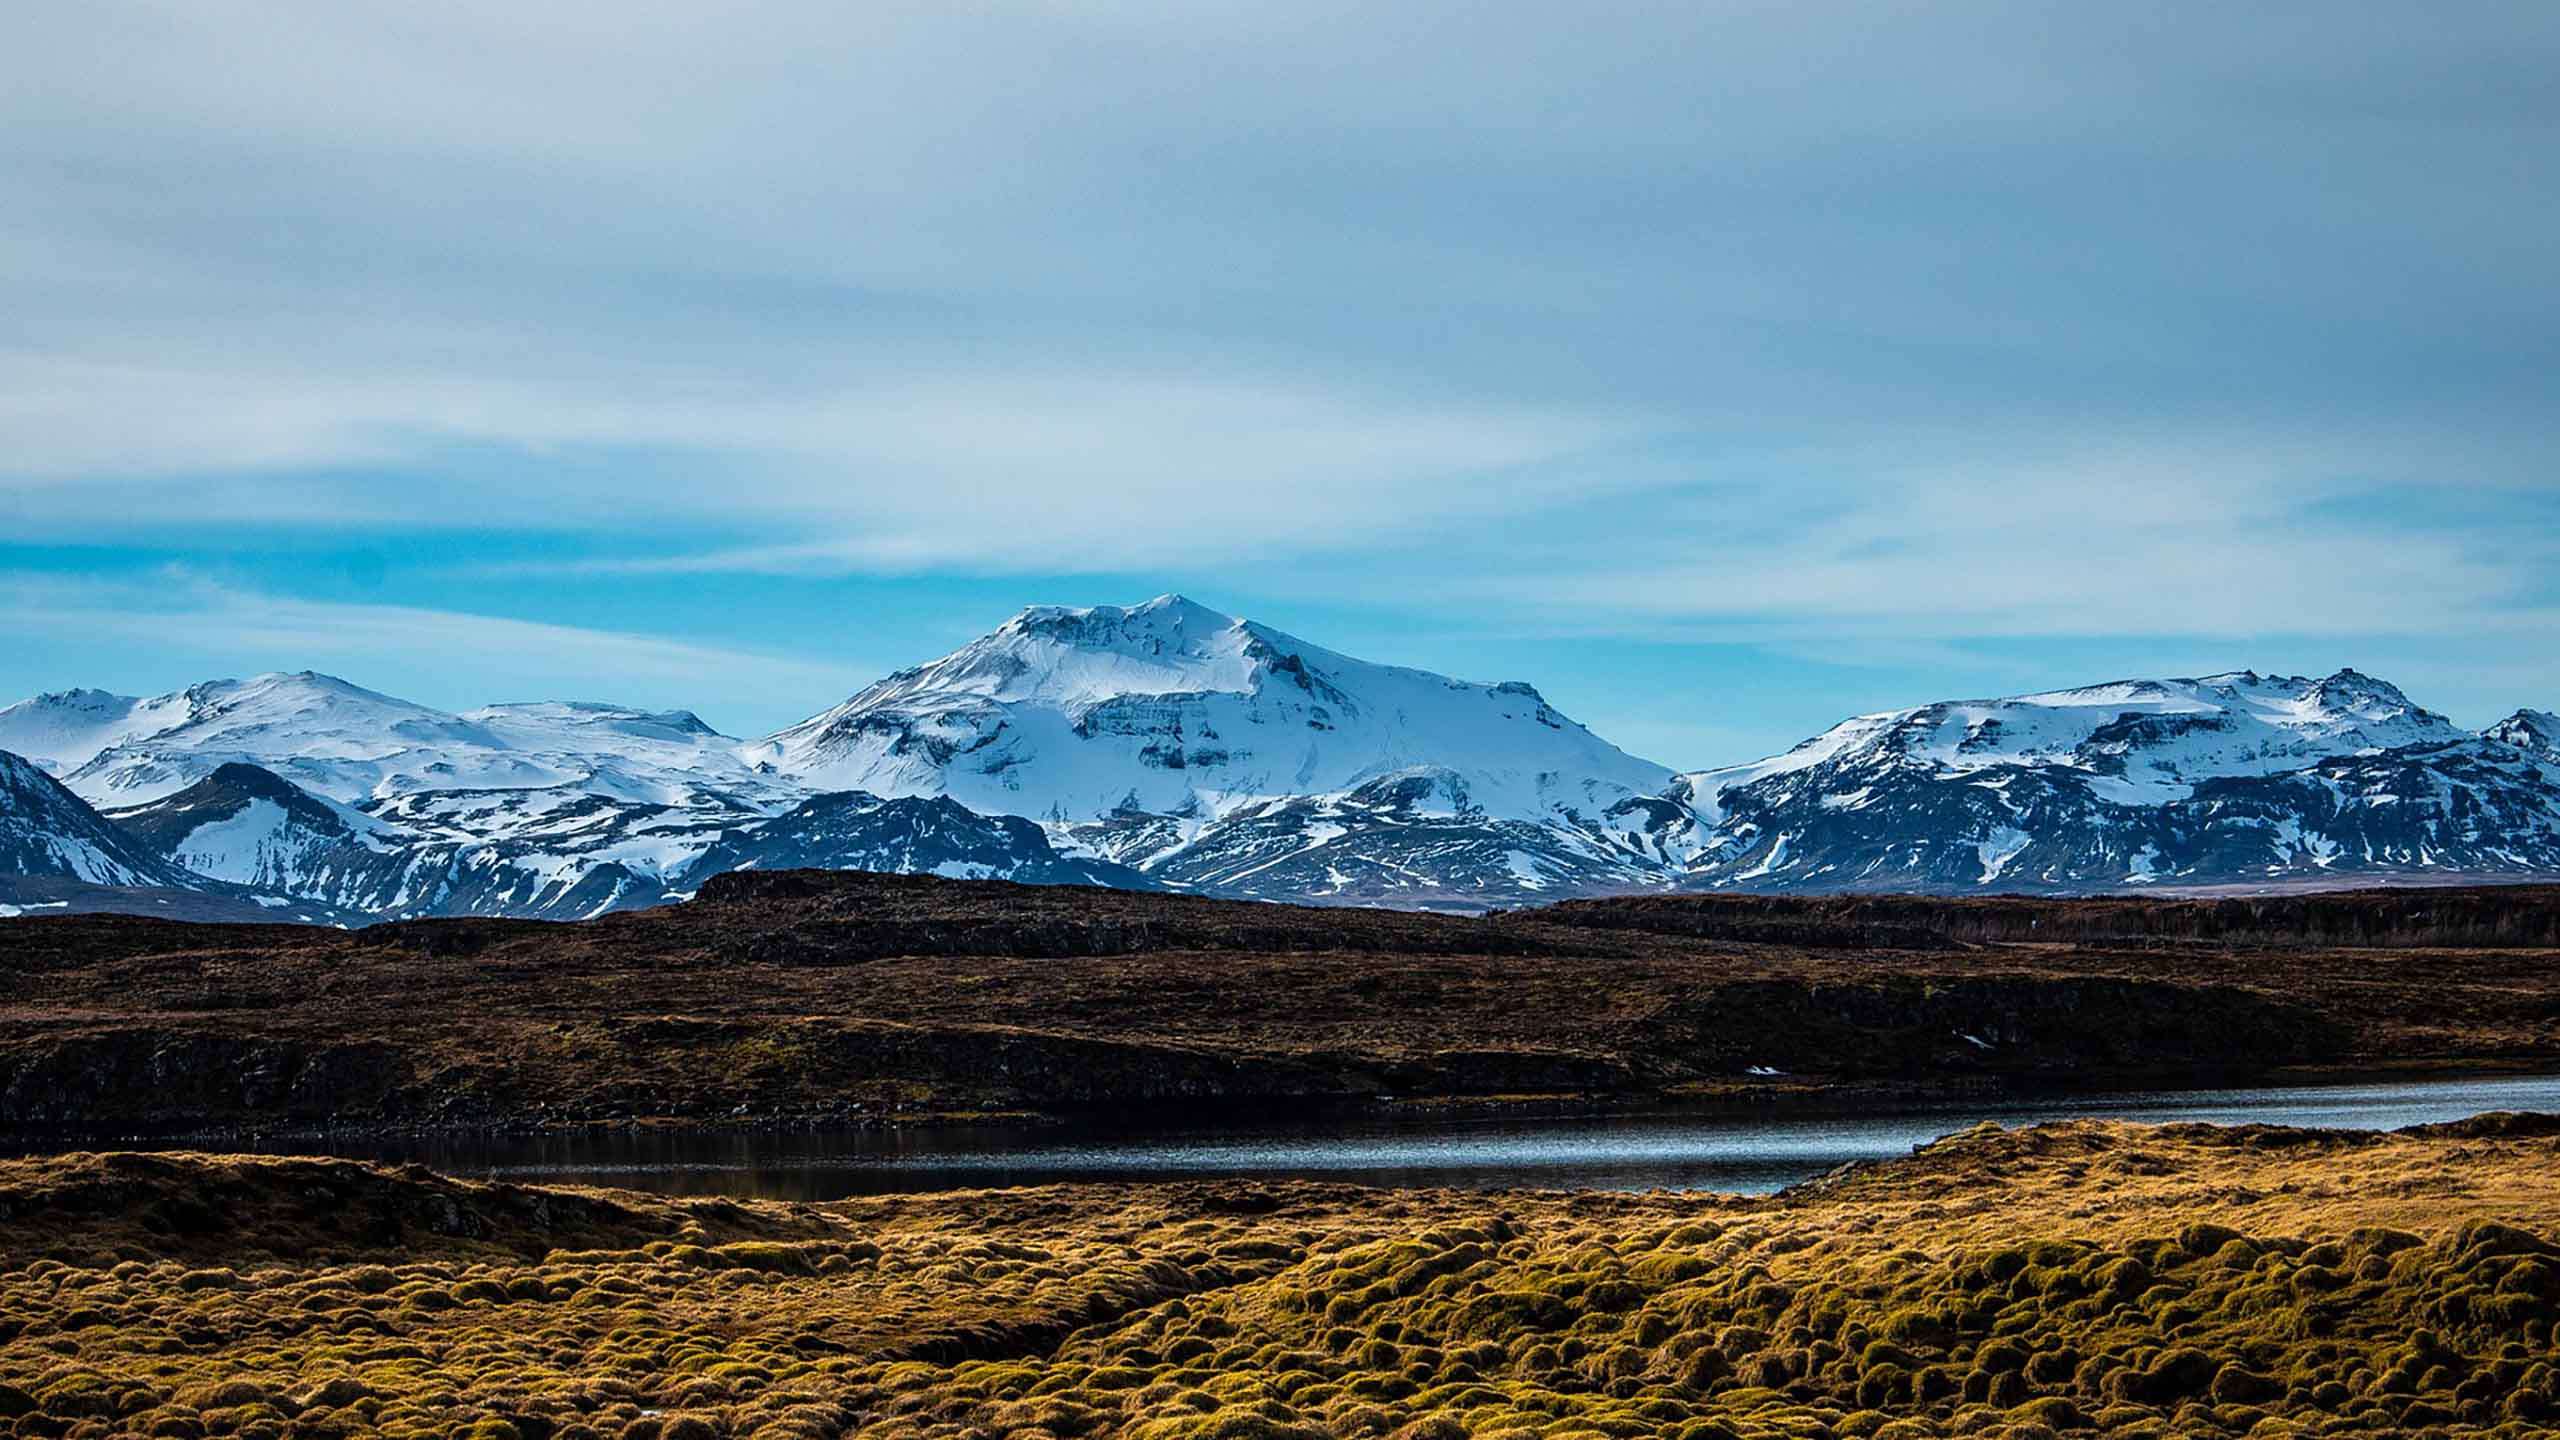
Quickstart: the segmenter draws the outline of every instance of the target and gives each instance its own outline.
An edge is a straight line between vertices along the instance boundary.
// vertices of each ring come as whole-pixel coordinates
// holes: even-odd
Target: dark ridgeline
[[[1679,1096],[2244,1080],[2284,1067],[2524,1067],[2560,1061],[2560,974],[2547,949],[2560,888],[2517,887],[2241,902],[1664,898],[1583,902],[1486,918],[1275,905],[1156,893],[820,871],[746,872],[714,878],[694,902],[567,924],[499,918],[418,919],[347,932],[295,926],[211,927],[105,915],[0,920],[0,1125],[12,1129],[176,1129],[227,1124],[486,1124],[650,1117],[852,1123],[943,1112],[1106,1112],[1135,1120],[1195,1110],[1538,1095],[1640,1101]]]
[[[1522,914],[1550,924],[1727,939],[1858,948],[1916,948],[1955,943],[2138,943],[2146,941],[2190,941],[2221,945],[2432,947],[2560,947],[2560,886],[2380,887],[2283,895],[2041,898],[2011,895],[1942,897],[1904,894],[1788,896],[1645,896],[1569,901]]]

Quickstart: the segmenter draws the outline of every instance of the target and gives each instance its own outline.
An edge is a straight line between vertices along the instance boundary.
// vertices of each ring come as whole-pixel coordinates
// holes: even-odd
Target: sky
[[[2140,675],[2365,668],[2469,725],[2560,696],[2560,5],[2212,3],[1259,3],[437,3],[86,0],[12,16],[0,99],[0,699],[81,684],[146,694],[221,675],[310,667],[445,707],[569,696],[691,708],[731,734],[761,734],[986,631],[1027,603],[1131,603],[1172,590],[1361,657],[1537,686],[1559,707],[1630,750],[1686,769],[1772,753],[1850,713]]]

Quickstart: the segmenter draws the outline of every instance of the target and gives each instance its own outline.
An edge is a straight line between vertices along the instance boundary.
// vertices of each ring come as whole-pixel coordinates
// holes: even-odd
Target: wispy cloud
[[[2417,445],[2349,433],[2319,439],[2243,434],[2173,441],[2143,435],[2092,448],[2087,437],[2005,437],[1991,452],[1965,459],[1962,444],[1889,462],[1859,447],[1791,454],[1786,484],[1743,481],[1649,494],[1637,524],[1609,505],[1549,517],[1526,534],[1460,529],[1450,543],[1470,554],[1500,553],[1504,559],[1443,578],[1440,593],[1527,633],[1774,644],[1811,657],[1949,655],[1948,645],[1991,637],[2508,637],[2560,659],[2560,495],[2531,486],[2408,480],[2436,458],[2462,455],[2459,441]],[[1326,570],[1340,592],[1388,598],[1400,583],[1395,567]]]
[[[798,696],[797,706],[811,712],[833,703],[889,667],[848,666],[616,631],[399,605],[315,601],[262,593],[172,569],[146,579],[102,581],[0,572],[0,598],[20,643],[55,642],[87,647],[140,647],[164,657],[173,672],[200,679],[225,669],[346,668],[348,678],[415,697],[425,685],[453,705],[536,698],[638,698],[702,708],[716,725],[721,698],[746,694]],[[482,695],[445,695],[457,674],[501,689]]]
[[[808,596],[999,577],[1057,600],[1136,576],[1532,636],[1724,642],[1958,670],[1991,639],[2320,636],[2375,649],[2404,638],[2485,676],[2552,661],[2560,233],[2560,6],[2467,5],[2415,26],[2389,7],[1799,3],[1211,3],[564,4],[92,0],[12,16],[0,158],[0,541],[199,557],[263,546],[259,589],[191,609],[139,591],[42,600],[43,624],[167,649],[169,671],[255,648],[425,669],[487,650],[531,686],[548,651],[581,653],[604,690],[737,663],[757,686],[799,685]],[[715,590],[762,659],[580,630],[622,594]],[[326,552],[425,535],[402,605],[324,606]],[[566,632],[454,613],[457,571]],[[912,624],[875,642],[899,662],[945,648]]]
[[[897,572],[939,564],[1005,568],[1140,568],[1287,547],[1356,548],[1455,517],[1519,513],[1636,484],[1596,469],[1589,459],[1642,438],[1646,423],[1633,414],[1376,395],[1316,385],[1189,374],[923,375],[838,389],[771,394],[714,383],[514,383],[502,377],[355,381],[222,370],[65,364],[0,356],[0,450],[14,457],[15,482],[0,477],[0,505],[27,530],[94,534],[103,504],[179,503],[196,522],[566,527],[602,537],[658,534],[698,524],[800,536],[641,560],[601,558],[563,562],[565,571]],[[546,464],[545,455],[575,447],[674,456],[644,474],[606,464]],[[514,457],[468,469],[432,463],[457,445],[504,446]],[[414,483],[385,483],[383,465],[418,474]]]

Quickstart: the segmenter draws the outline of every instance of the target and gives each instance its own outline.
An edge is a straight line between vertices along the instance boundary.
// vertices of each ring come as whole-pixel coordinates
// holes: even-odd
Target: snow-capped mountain
[[[628,904],[653,903],[662,892],[655,873],[637,873],[610,854],[611,846],[479,837],[424,830],[313,794],[258,766],[229,761],[195,784],[151,802],[106,812],[115,827],[164,851],[197,874],[270,893],[321,903],[354,915],[385,918],[429,914],[482,914],[576,919]],[[577,800],[544,790],[536,793],[576,809]],[[609,808],[615,803],[587,796],[587,804]]]
[[[177,696],[165,696],[150,702],[93,688],[42,694],[0,709],[0,749],[17,755],[56,777],[69,773],[111,745],[148,735],[173,723],[163,707]]]
[[[264,763],[314,791],[351,800],[363,798],[404,765],[421,768],[493,746],[491,737],[454,717],[310,672],[207,682],[155,698],[131,699],[87,691],[36,697],[0,715],[0,734],[21,745],[95,805],[125,805],[156,799],[192,784],[227,762]]]
[[[900,796],[946,796],[980,812],[1038,819],[1068,846],[1153,874],[1226,885],[1271,872],[1304,879],[1299,898],[1506,901],[1538,895],[1576,875],[1612,873],[1624,861],[1611,813],[1661,791],[1672,772],[1622,752],[1556,711],[1526,683],[1480,684],[1358,660],[1169,594],[1135,607],[1033,608],[944,659],[896,674],[746,752],[814,788]],[[1430,845],[1414,849],[1412,821],[1433,821]],[[1513,858],[1550,852],[1572,857],[1569,866]]]
[[[255,765],[228,761],[204,779],[160,800],[104,814],[111,825],[198,875],[246,886],[288,890],[300,886],[314,869],[348,867],[348,851],[391,852],[417,838],[341,804],[320,798]]]
[[[1683,776],[1673,791],[1695,818],[1684,883],[1728,889],[2105,889],[2166,883],[2229,883],[2321,874],[2560,869],[2560,792],[2538,767],[2417,705],[2388,683],[2345,669],[2322,679],[2237,673],[2188,680],[2134,681],[1994,700],[1949,702],[1851,719],[1775,758]]]
[[[2164,808],[2155,854],[2137,857],[2155,874],[2253,878],[2257,874],[2372,875],[2560,875],[2560,765],[2482,738],[2438,746],[2414,746],[2326,759],[2292,773],[2205,782],[2190,799]]]
[[[722,826],[762,821],[760,813],[739,809],[720,816],[557,788],[405,793],[352,806],[313,794],[258,766],[230,761],[196,784],[151,802],[106,812],[111,823],[204,876],[374,917],[474,914],[579,919],[664,899],[670,876],[727,833]]]
[[[2482,732],[2484,737],[2537,755],[2560,759],[2560,714],[2530,709],[2521,709]]]
[[[1148,873],[1174,886],[1241,898],[1476,909],[1490,902],[1521,903],[1570,895],[1660,887],[1667,877],[1659,862],[1592,833],[1585,825],[1499,817],[1477,805],[1463,780],[1449,771],[1413,767],[1328,795],[1279,797],[1237,805],[1189,842],[1175,844],[1153,856]],[[1121,816],[1091,826],[1065,828],[1108,845]]]
[[[784,814],[734,831],[686,867],[683,878],[688,887],[713,874],[742,869],[823,868],[934,875],[968,879],[1004,879],[1027,884],[1071,884],[1143,889],[1162,888],[1138,871],[1103,860],[1059,854],[1040,827],[1021,817],[979,814],[946,797],[885,798],[860,792],[837,792],[818,796]]]
[[[266,770],[234,761],[176,794],[108,814],[115,828],[205,877],[379,917],[472,914],[571,919],[657,903],[689,893],[702,877],[740,868],[844,868],[1049,883],[1155,888],[1143,875],[1108,862],[1059,856],[1039,827],[1019,817],[980,816],[944,798],[883,800],[862,794],[820,795],[774,818],[741,811],[727,828],[705,829],[692,813],[552,790],[536,792],[549,806],[538,825],[511,804],[518,792],[415,793],[373,802],[370,812],[316,797]],[[510,835],[484,839],[470,827],[493,806],[502,807]]]
[[[2142,680],[1858,716],[1765,761],[1679,774],[1611,747],[1519,682],[1487,685],[1358,660],[1171,595],[1134,607],[1032,608],[943,659],[892,675],[807,721],[755,742],[724,737],[690,713],[562,701],[444,712],[306,671],[208,683],[146,699],[75,689],[0,709],[0,747],[21,746],[0,816],[0,879],[23,885],[183,887],[252,915],[285,902],[334,917],[476,914],[574,917],[683,897],[722,870],[810,865],[1174,889],[1276,900],[1479,908],[1603,892],[1666,888],[2075,891],[2414,876],[2560,874],[2560,717],[2525,709],[2476,735],[2354,669],[2315,679],[2241,672],[2184,680]]]
[[[2289,771],[2329,756],[2468,738],[2468,732],[2411,702],[2398,689],[2350,669],[2319,680],[2241,672],[2197,679],[2129,681],[1999,699],[1947,702],[1852,718],[1774,758],[1684,776],[1703,814],[1715,814],[1720,796],[1769,778],[1838,767],[1867,772],[1912,769],[1953,776],[2021,765],[2055,766],[2086,774],[2101,797],[2125,804],[2155,804],[2183,797],[2202,779]]]
[[[16,747],[96,805],[127,806],[162,798],[235,761],[271,770],[304,789],[350,805],[391,795],[459,790],[571,790],[651,805],[733,804],[778,808],[800,797],[741,759],[737,745],[686,712],[656,713],[615,706],[574,703],[500,705],[455,715],[368,690],[332,676],[305,671],[208,682],[146,700],[83,690],[40,696],[0,711],[0,748]]]
[[[126,825],[144,827],[206,874],[376,915],[487,913],[571,916],[658,899],[669,876],[729,831],[795,805],[807,792],[741,758],[738,745],[690,714],[577,702],[498,705],[451,715],[309,671],[209,682],[146,700],[87,690],[40,696],[0,712],[0,732],[38,751],[37,762]]]
[[[333,909],[205,876],[179,863],[148,840],[110,823],[30,760],[0,750],[0,918],[49,913],[129,912],[195,920],[341,923],[346,917]]]
[[[0,876],[15,878],[52,878],[102,886],[192,888],[202,880],[156,849],[103,820],[92,808],[33,763],[17,755],[0,750]]]

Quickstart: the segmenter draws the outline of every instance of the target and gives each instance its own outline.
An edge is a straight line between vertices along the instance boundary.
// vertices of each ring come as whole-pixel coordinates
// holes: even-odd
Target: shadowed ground
[[[997,1111],[1157,1113],[1195,1107],[1565,1094],[1641,1100],[1752,1089],[1848,1086],[2199,1082],[2378,1068],[2550,1068],[2560,1064],[2560,954],[2545,935],[2560,904],[2553,889],[2382,892],[2250,902],[1663,898],[1592,902],[1476,919],[824,872],[746,873],[717,878],[696,903],[572,924],[483,920],[413,921],[355,932],[84,917],[0,921],[0,1129],[130,1134],[245,1123],[474,1124],[646,1117],[844,1120]]]

